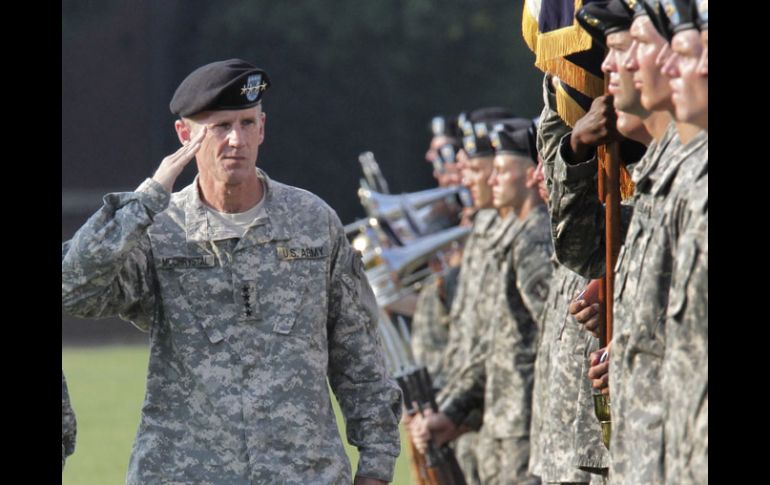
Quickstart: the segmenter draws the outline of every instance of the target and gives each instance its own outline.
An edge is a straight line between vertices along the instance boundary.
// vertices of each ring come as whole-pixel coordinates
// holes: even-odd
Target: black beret
[[[453,138],[457,138],[461,136],[460,130],[457,117],[452,116],[448,117],[440,116],[434,116],[431,121],[431,132],[434,137],[441,136],[445,136]]]
[[[188,117],[203,111],[230,110],[238,110],[253,107],[259,103],[263,93],[270,87],[270,81],[266,72],[245,61],[238,59],[229,59],[208,64],[197,69],[187,76],[178,87],[170,103],[170,111],[178,116]]]
[[[510,120],[496,124],[490,137],[497,154],[503,154],[507,153],[528,158],[535,164],[537,160],[535,142],[535,126],[531,119],[521,119],[515,123]]]
[[[453,143],[446,143],[439,148],[438,153],[440,159],[442,163],[456,163],[456,155],[459,150],[459,146]]]
[[[675,34],[682,31],[692,29],[697,29],[695,22],[695,17],[697,14],[693,8],[694,2],[687,0],[660,0],[657,14],[658,20],[655,25],[661,35],[670,42]]]
[[[458,126],[463,137],[468,136],[473,134],[473,127],[472,123],[469,118],[469,114],[467,112],[463,112],[458,115]]]
[[[528,118],[524,118],[512,117],[498,120],[494,123],[493,127],[499,125],[504,125],[504,128],[508,131],[515,131],[521,129],[527,129],[534,121]]]
[[[702,31],[708,29],[708,0],[696,0],[695,5],[695,21],[698,28]]]
[[[489,138],[489,133],[491,128],[494,124],[502,119],[511,118],[515,116],[510,110],[500,107],[488,107],[475,110],[467,114],[463,112],[459,118],[460,126],[464,134],[463,141],[464,149],[470,158],[494,155],[494,149]]]
[[[494,151],[489,138],[489,128],[485,122],[480,122],[472,123],[467,121],[465,127],[471,126],[471,134],[463,137],[463,147],[470,158],[490,156],[494,155]]]
[[[515,117],[514,113],[508,109],[500,107],[487,107],[474,110],[468,115],[468,119],[473,123],[483,122],[490,123],[502,119]]]
[[[649,15],[657,10],[657,0],[651,0],[649,3],[645,0],[621,0],[622,5],[627,11],[631,15],[635,18],[642,15]]]
[[[608,2],[597,2],[588,4],[579,9],[576,15],[576,19],[583,29],[587,31],[592,37],[596,41],[602,45],[606,45],[605,39],[607,35],[617,32],[629,30],[633,19],[632,15],[624,5],[621,0],[611,0]]]

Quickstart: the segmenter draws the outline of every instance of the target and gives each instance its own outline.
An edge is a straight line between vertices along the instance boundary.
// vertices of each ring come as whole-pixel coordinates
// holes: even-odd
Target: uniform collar
[[[264,214],[256,218],[243,237],[239,242],[236,250],[276,240],[290,240],[290,230],[285,221],[290,220],[287,215],[286,191],[282,185],[272,181],[262,169],[256,168],[258,177],[261,181],[264,189]],[[192,183],[182,191],[183,197],[182,201],[185,215],[185,224],[187,242],[206,242],[212,240],[213,235],[208,222],[206,205],[201,201],[198,185],[198,175]]]

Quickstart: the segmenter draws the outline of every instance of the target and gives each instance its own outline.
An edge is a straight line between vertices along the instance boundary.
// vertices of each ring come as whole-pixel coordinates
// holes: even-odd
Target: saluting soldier
[[[193,483],[223,484],[288,483],[351,483],[350,465],[339,435],[328,386],[336,394],[347,423],[348,440],[361,451],[355,484],[379,484],[391,481],[400,446],[398,430],[402,393],[387,373],[377,335],[378,309],[358,254],[350,246],[336,213],[314,194],[271,180],[256,164],[267,121],[260,102],[270,83],[267,73],[244,60],[232,59],[208,64],[193,71],[181,82],[169,106],[179,118],[173,126],[183,147],[163,160],[154,175],[132,192],[107,194],[102,208],[81,227],[70,242],[62,263],[62,306],[71,315],[94,318],[117,315],[150,333],[150,356],[145,401],[126,480],[128,484]],[[178,192],[171,193],[177,176],[194,157],[199,171],[193,183]]]

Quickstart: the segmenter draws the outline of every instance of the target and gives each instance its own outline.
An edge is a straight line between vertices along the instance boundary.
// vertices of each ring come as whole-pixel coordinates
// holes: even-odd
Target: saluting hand
[[[192,137],[179,149],[174,153],[164,158],[152,178],[154,180],[159,183],[170,193],[173,189],[174,182],[188,163],[192,160],[199,149],[206,133],[207,128],[204,126],[199,133]]]

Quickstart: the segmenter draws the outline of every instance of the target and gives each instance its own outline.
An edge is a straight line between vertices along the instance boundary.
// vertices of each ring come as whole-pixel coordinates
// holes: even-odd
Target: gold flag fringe
[[[585,115],[585,111],[559,84],[556,90],[556,99],[557,111],[560,116],[567,125],[572,128],[579,119]]]
[[[535,64],[536,66],[545,72],[551,73],[567,84],[590,98],[594,98],[604,94],[604,81],[600,78],[583,69],[563,58],[559,58]]]
[[[604,84],[601,78],[594,75],[566,60],[564,56],[588,50],[592,47],[592,37],[580,27],[576,21],[570,26],[543,33],[538,32],[539,25],[538,19],[532,15],[530,10],[531,0],[525,0],[522,15],[522,35],[527,45],[535,55],[535,66],[545,72],[553,74],[578,91],[591,98],[602,95],[604,91]],[[582,7],[583,0],[575,0],[574,5],[575,12]]]
[[[537,18],[531,15],[529,7],[530,0],[525,0],[524,5],[524,9],[522,13],[522,34],[525,42],[529,48],[533,53],[537,54],[537,46],[539,33],[538,30],[539,24]]]

